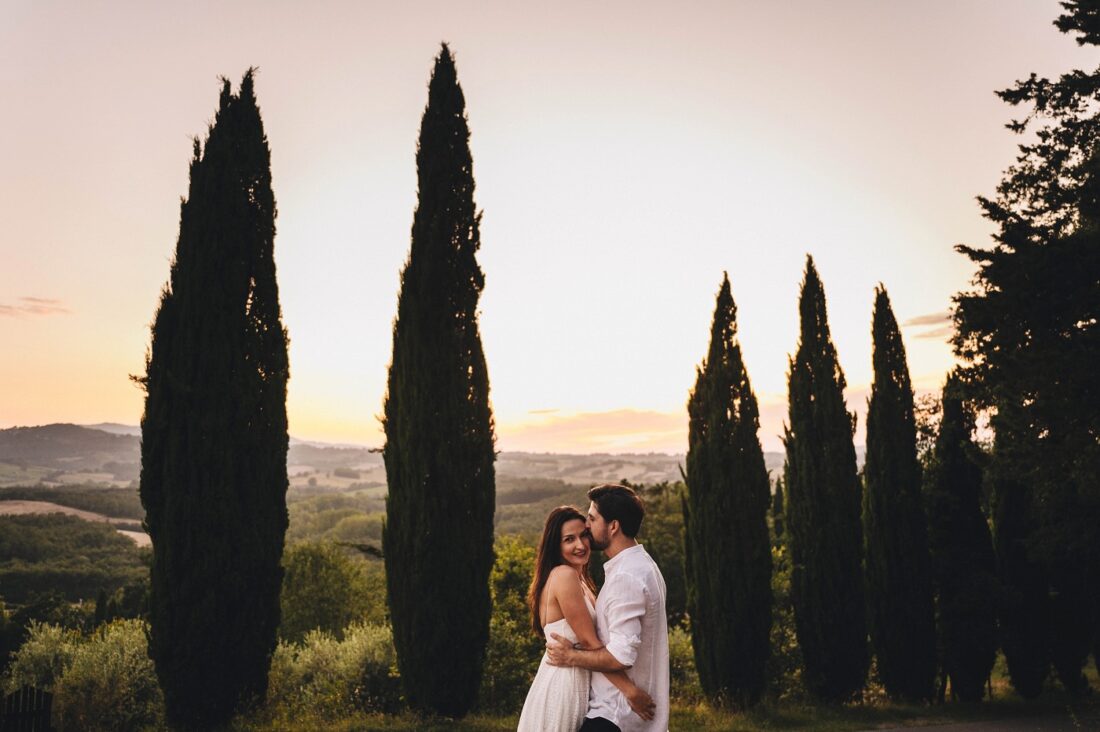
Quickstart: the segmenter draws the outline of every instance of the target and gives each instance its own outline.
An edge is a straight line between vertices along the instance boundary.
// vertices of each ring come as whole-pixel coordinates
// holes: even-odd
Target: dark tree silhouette
[[[1005,587],[1005,649],[1022,694],[1035,694],[1048,656],[1070,693],[1082,693],[1088,688],[1081,671],[1096,632],[1089,605],[1100,593],[1100,447],[1100,389],[1096,388],[1096,364],[1100,362],[1100,128],[1100,71],[1075,70],[1053,80],[1033,75],[998,95],[1012,105],[1030,107],[1022,119],[1011,121],[1008,128],[1031,136],[1005,174],[993,199],[979,198],[985,216],[998,226],[992,249],[957,248],[978,266],[973,290],[956,295],[954,350],[967,364],[965,380],[978,404],[991,409],[991,426],[996,434],[993,461],[996,540]],[[1062,2],[1065,12],[1054,22],[1062,32],[1076,34],[1078,45],[1100,44],[1100,8],[1094,0]],[[1039,618],[1049,618],[1042,628],[1032,625]]]
[[[1051,620],[1047,569],[1037,561],[1027,544],[1036,529],[1035,503],[1028,486],[1011,475],[1005,475],[1002,466],[992,465],[994,538],[1001,589],[999,610],[1001,642],[1013,688],[1023,697],[1031,699],[1039,695],[1050,670]],[[996,440],[994,446],[994,462],[997,458]]]
[[[801,333],[798,351],[789,366],[789,425],[786,430],[786,535],[792,563],[791,590],[798,639],[805,663],[805,684],[812,694],[827,700],[845,700],[862,690],[869,663],[861,560],[862,532],[860,513],[861,495],[853,443],[854,417],[847,412],[843,396],[845,381],[828,328],[824,288],[809,256],[800,296]]]
[[[950,377],[943,391],[942,416],[930,459],[925,483],[929,539],[937,612],[937,643],[943,675],[950,680],[953,695],[965,702],[979,702],[994,662],[997,648],[996,603],[998,588],[995,557],[988,522],[981,509],[982,469],[974,458],[978,448],[971,443],[973,417],[963,406],[956,377]]]
[[[865,545],[865,569],[869,629],[880,679],[890,697],[918,701],[932,698],[936,667],[934,616],[926,524],[921,494],[921,472],[917,454],[913,396],[905,350],[886,290],[880,286],[876,292],[872,325],[874,381],[868,407],[863,504],[863,522]]]
[[[477,700],[491,613],[489,578],[493,563],[494,440],[487,371],[478,329],[477,304],[485,280],[475,257],[480,243],[465,104],[450,50],[445,44],[435,62],[420,131],[417,158],[419,200],[413,222],[410,253],[402,275],[384,415],[386,441],[384,456],[389,490],[383,542],[394,641],[406,696],[413,709],[455,717],[463,716]]]
[[[288,374],[287,341],[281,319],[273,251],[275,203],[271,188],[270,155],[249,69],[235,96],[225,80],[217,113],[203,146],[195,140],[188,197],[182,204],[177,249],[154,322],[144,385],[147,393],[142,424],[141,496],[153,549],[150,596],[150,650],[165,697],[168,721],[175,726],[209,728],[226,722],[236,710],[263,699],[279,621],[280,564],[287,521],[287,427],[285,403]]]
[[[770,485],[758,436],[759,412],[737,341],[736,311],[728,278],[724,276],[717,298],[707,359],[697,371],[696,385],[688,401],[689,425],[689,448],[686,460],[685,549],[687,554],[689,611],[695,657],[701,685],[707,696],[725,698],[745,708],[758,702],[764,689],[772,615],[771,558],[767,519]]]

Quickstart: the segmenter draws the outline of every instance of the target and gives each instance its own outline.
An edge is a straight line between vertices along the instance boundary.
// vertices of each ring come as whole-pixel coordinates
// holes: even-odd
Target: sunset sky
[[[1055,0],[801,1],[631,2],[67,2],[0,0],[0,355],[0,428],[56,422],[139,422],[144,395],[127,378],[143,371],[150,324],[174,249],[193,136],[204,135],[216,106],[221,74],[237,83],[248,66],[258,66],[257,92],[270,144],[278,216],[276,248],[283,314],[291,338],[290,431],[301,439],[376,445],[398,287],[416,199],[415,147],[429,74],[441,40],[451,43],[468,106],[478,205],[484,210],[480,261],[487,277],[480,316],[501,450],[682,452],[686,447],[686,399],[705,349],[722,270],[729,271],[748,371],[762,406],[761,443],[777,451],[785,413],[787,358],[798,342],[797,295],[806,253],[813,254],[826,287],[830,325],[849,384],[848,405],[863,412],[871,378],[870,318],[875,283],[886,284],[902,329],[917,390],[936,389],[953,363],[946,330],[951,294],[966,287],[973,271],[954,243],[988,244],[991,228],[980,216],[975,195],[991,194],[1019,141],[1002,126],[1014,113],[992,93],[1033,71],[1047,75],[1098,65],[1094,50],[1080,49],[1050,24],[1060,10]]]

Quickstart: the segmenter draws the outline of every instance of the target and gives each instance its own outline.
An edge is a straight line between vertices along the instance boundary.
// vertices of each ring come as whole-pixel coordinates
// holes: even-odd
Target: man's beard
[[[606,550],[610,546],[610,541],[599,541],[590,531],[588,536],[590,545],[593,550],[600,551]]]

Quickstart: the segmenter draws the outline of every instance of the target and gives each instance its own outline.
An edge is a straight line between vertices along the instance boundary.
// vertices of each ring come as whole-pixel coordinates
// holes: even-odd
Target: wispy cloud
[[[537,421],[498,425],[499,449],[537,452],[548,451],[583,453],[598,452],[657,452],[680,453],[686,449],[687,423],[686,414],[680,414],[624,409],[615,411],[566,414],[557,414],[558,410],[534,410],[539,417]]]
[[[903,327],[940,325],[946,323],[951,322],[952,316],[951,311],[942,311],[944,312],[933,313],[919,316],[909,319],[903,323]]]
[[[952,325],[948,325],[918,334],[914,337],[922,339],[945,339],[953,335],[954,331],[954,327]]]
[[[0,303],[0,316],[14,317],[39,316],[72,313],[61,300],[33,297],[19,297],[15,305]]]
[[[943,311],[914,317],[904,322],[902,327],[921,327],[938,326],[920,333],[915,334],[914,338],[942,340],[947,338],[953,334],[954,329],[951,311]]]
[[[498,449],[509,451],[574,453],[649,453],[683,454],[687,448],[688,419],[686,411],[665,412],[664,411],[623,409],[600,412],[563,413],[558,410],[534,410],[530,419],[497,424]],[[787,418],[786,394],[762,396],[759,400],[760,420],[759,437],[764,451],[782,451],[783,426]],[[856,412],[858,417],[855,439],[857,445],[862,445],[867,398],[871,395],[869,385],[847,388],[845,395],[849,409]]]
[[[549,408],[543,409],[529,410],[528,414],[535,415],[543,415],[557,413],[559,410],[556,408]]]

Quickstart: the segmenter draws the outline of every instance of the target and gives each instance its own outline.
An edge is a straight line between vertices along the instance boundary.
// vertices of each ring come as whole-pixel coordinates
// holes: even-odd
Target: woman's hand
[[[646,721],[653,720],[655,713],[655,702],[649,694],[639,687],[633,685],[633,688],[624,694],[632,710],[642,719]]]

